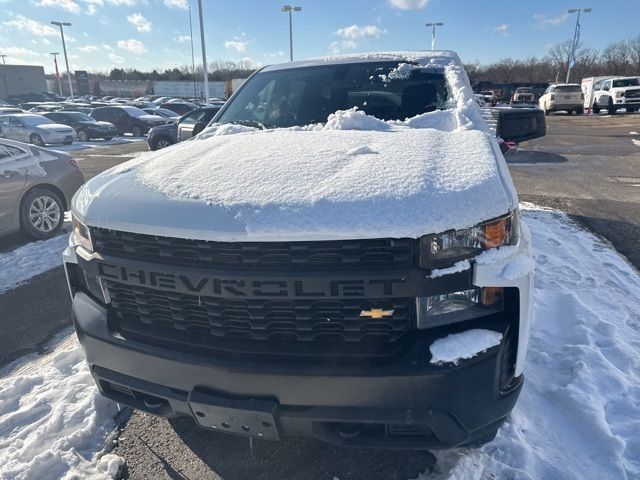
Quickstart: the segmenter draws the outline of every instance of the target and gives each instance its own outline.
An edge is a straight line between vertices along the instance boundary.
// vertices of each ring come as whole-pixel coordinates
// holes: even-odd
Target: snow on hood
[[[40,124],[33,128],[36,128],[44,130],[67,130],[71,131],[73,129],[67,125],[54,123],[52,124]]]
[[[373,238],[388,236],[413,238],[454,228],[466,228],[506,213],[518,206],[515,191],[495,139],[484,122],[458,58],[449,52],[437,52],[423,61],[443,68],[453,95],[450,109],[423,114],[404,121],[384,122],[355,109],[333,113],[326,123],[286,129],[262,130],[240,125],[215,125],[204,130],[195,140],[181,143],[136,159],[109,170],[88,182],[75,197],[74,212],[89,225],[150,234],[224,241],[249,240],[257,241]],[[402,59],[416,61],[413,56],[405,55]]]

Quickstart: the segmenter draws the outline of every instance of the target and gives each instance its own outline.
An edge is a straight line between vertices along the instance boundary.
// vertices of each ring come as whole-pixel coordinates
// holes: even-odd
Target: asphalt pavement
[[[639,269],[640,262],[640,134],[640,114],[626,114],[576,117],[558,114],[547,117],[548,133],[544,138],[522,144],[518,151],[509,152],[506,157],[521,200],[567,211],[583,224],[608,240]],[[255,440],[251,446],[248,440],[198,429],[189,418],[167,420],[135,412],[124,426],[114,452],[127,460],[122,478],[141,479],[313,479],[334,479],[413,478],[434,467],[435,459],[429,452],[401,452],[340,449],[304,439],[289,439],[277,443]],[[68,296],[61,267],[33,278],[30,282],[0,296],[0,329],[0,366],[23,353],[37,350],[59,330],[70,325]],[[147,150],[145,141],[72,152],[87,179],[106,169],[135,157]],[[29,240],[19,236],[0,240],[0,252],[18,247]]]

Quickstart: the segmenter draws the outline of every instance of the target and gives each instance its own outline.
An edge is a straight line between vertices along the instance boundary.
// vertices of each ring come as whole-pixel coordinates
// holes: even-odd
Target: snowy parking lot
[[[523,217],[532,233],[536,268],[533,324],[525,371],[526,382],[518,404],[494,441],[479,449],[464,449],[434,453],[436,461],[427,471],[416,473],[420,479],[479,479],[500,478],[523,479],[631,479],[640,477],[640,360],[637,353],[640,348],[640,275],[607,241],[590,233],[561,213],[527,204],[522,206]],[[111,453],[104,455],[105,443],[115,426],[116,405],[99,396],[71,330],[66,330],[52,342],[47,355],[30,355],[2,369],[0,381],[0,479],[57,478],[112,478],[125,459]],[[43,242],[50,256],[58,256],[62,241],[58,238]],[[0,266],[10,258],[20,258],[20,253],[0,254]],[[335,471],[316,478],[344,478],[345,472]],[[302,468],[301,478],[312,475],[313,461]],[[115,451],[135,439],[119,438]],[[161,478],[162,472],[147,472],[152,478]]]

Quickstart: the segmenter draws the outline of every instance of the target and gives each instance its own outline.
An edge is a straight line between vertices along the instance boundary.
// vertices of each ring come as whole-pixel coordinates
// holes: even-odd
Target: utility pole
[[[193,79],[194,99],[197,99],[196,81],[195,62],[193,42],[193,35],[192,24],[191,9],[190,4],[188,8],[189,14],[190,37],[191,48]]]
[[[569,56],[568,63],[566,78],[565,83],[569,83],[571,71],[574,63],[575,63],[575,52],[580,35],[580,16],[582,12],[589,13],[593,10],[590,8],[579,8],[577,9],[569,9],[568,12],[569,14],[574,13],[578,13],[575,26],[573,40]]]
[[[55,71],[55,77],[57,81],[60,95],[62,96],[62,91],[61,78],[59,72],[57,61],[57,56],[60,53],[56,52],[51,52],[50,55],[52,55],[54,59]]]
[[[73,100],[74,97],[73,92],[71,75],[68,62],[66,47],[64,35],[63,26],[72,26],[72,24],[68,22],[59,22],[51,21],[50,23],[59,27],[61,35],[64,55],[67,73],[68,77],[68,81],[71,99]]]
[[[202,4],[202,0],[198,0],[199,12],[199,18],[201,39],[203,70],[204,89],[205,103],[209,103],[208,73],[207,63],[206,56],[205,39],[204,28],[203,15]]]
[[[435,50],[436,32],[436,28],[437,26],[441,26],[445,25],[441,22],[437,22],[433,23],[426,23],[425,26],[430,27],[432,27],[432,34],[431,51]]]
[[[290,61],[293,61],[293,45],[292,22],[292,12],[299,12],[303,9],[299,6],[285,5],[281,8],[283,12],[288,12],[289,18],[289,29],[290,57]]]
[[[7,55],[5,54],[0,54],[0,57],[2,57],[3,65],[6,65],[6,63],[5,59]]]

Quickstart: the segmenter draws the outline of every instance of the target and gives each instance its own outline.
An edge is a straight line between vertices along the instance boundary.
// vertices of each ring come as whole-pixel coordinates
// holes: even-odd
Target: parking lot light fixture
[[[572,8],[566,12],[570,14],[577,13],[576,23],[574,31],[574,35],[568,60],[567,72],[566,76],[565,83],[569,83],[571,71],[574,63],[575,63],[575,52],[580,36],[580,31],[581,27],[579,22],[581,13],[589,13],[593,10],[590,8]]]
[[[66,26],[72,26],[72,24],[68,22],[61,22],[51,21],[50,23],[59,27],[60,29],[61,36],[65,61],[70,93],[72,101],[74,97],[73,92],[71,75],[69,67],[67,54],[65,41],[63,27]]]
[[[289,14],[289,23],[290,57],[290,61],[293,61],[293,47],[292,24],[292,12],[299,12],[303,9],[299,6],[285,5],[282,7],[282,11]]]
[[[436,27],[445,25],[441,22],[429,22],[431,23],[426,23],[425,26],[430,27],[432,27],[432,34],[431,51],[435,50],[436,31]]]
[[[202,58],[203,68],[204,97],[206,105],[209,101],[208,72],[208,68],[207,63],[205,42],[204,25],[203,17],[202,0],[198,0],[199,18],[201,41]]]
[[[3,65],[6,65],[6,60],[5,60],[7,55],[5,54],[0,54],[0,57],[2,57]]]
[[[50,55],[52,55],[54,59],[55,73],[55,78],[58,84],[58,87],[60,95],[62,96],[62,91],[61,78],[59,72],[57,61],[57,55],[59,55],[59,52],[51,52]]]

